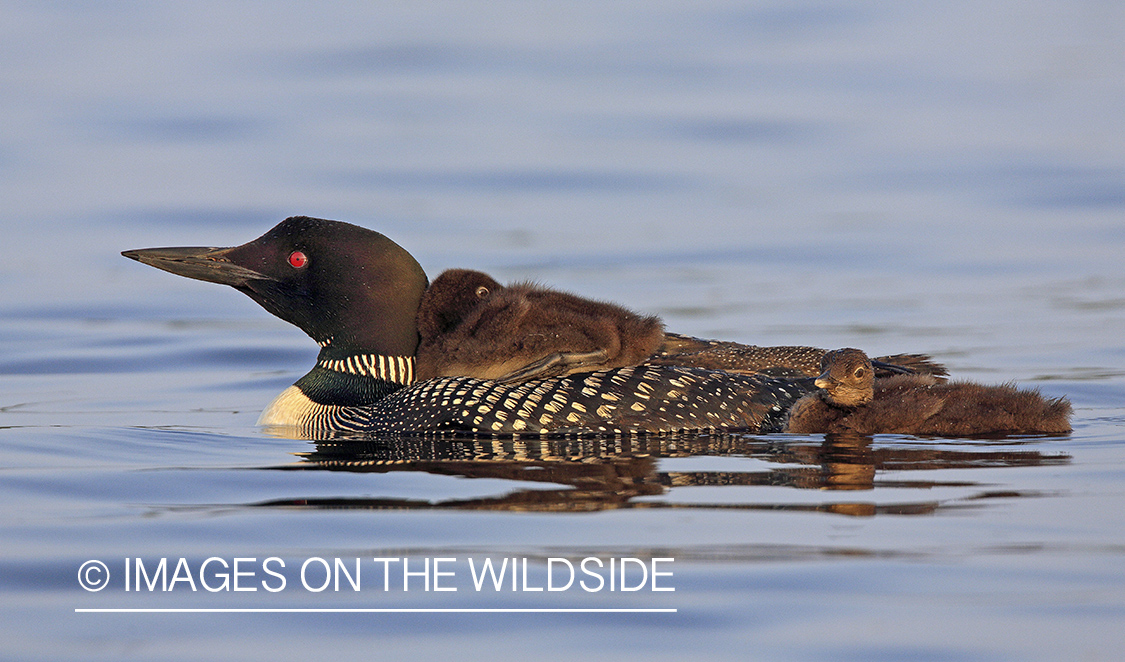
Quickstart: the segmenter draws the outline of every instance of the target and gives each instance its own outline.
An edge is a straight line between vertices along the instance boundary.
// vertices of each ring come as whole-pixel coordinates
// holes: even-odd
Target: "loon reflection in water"
[[[940,509],[966,508],[987,499],[1035,497],[1035,491],[990,491],[985,483],[877,477],[889,472],[1059,465],[1071,462],[1065,454],[1046,455],[1034,450],[995,449],[989,442],[946,444],[923,443],[875,448],[872,437],[828,434],[822,441],[726,434],[592,439],[524,439],[342,438],[316,442],[315,450],[301,454],[301,462],[271,469],[292,471],[321,470],[366,473],[421,472],[438,475],[516,481],[518,488],[496,496],[432,501],[415,499],[358,497],[287,497],[247,505],[258,507],[297,507],[301,508],[486,510],[582,512],[624,508],[684,508],[816,511],[856,516],[883,514],[928,514]],[[699,503],[668,502],[658,499],[671,491],[701,486],[714,487],[768,486],[851,494],[881,488],[929,490],[940,486],[970,491],[968,496],[941,501],[885,504],[853,498],[838,502],[827,495],[821,503],[758,503],[745,501],[745,493],[730,492],[731,499]],[[753,471],[660,471],[661,460],[701,457],[750,458],[778,466]],[[526,484],[551,484],[549,489],[528,488]]]

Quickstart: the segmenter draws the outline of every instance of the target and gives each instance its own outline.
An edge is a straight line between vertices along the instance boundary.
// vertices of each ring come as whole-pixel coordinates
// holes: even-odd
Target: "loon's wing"
[[[594,371],[606,361],[608,353],[603,348],[589,352],[561,352],[553,353],[545,357],[499,377],[496,381],[503,383],[514,383],[538,379],[544,379],[568,373]]]
[[[806,346],[758,346],[726,341],[708,340],[666,332],[664,345],[648,362],[658,365],[686,366],[750,374],[759,373],[777,376],[791,376],[794,372],[806,376],[817,376],[820,372],[820,362],[827,350],[821,348]],[[878,377],[904,372],[937,376],[949,375],[945,367],[922,354],[898,354],[872,359]]]

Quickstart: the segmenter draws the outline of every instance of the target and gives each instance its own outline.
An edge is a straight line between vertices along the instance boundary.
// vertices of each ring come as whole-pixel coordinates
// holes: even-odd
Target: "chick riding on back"
[[[418,311],[420,341],[417,356],[417,372],[419,380],[442,376],[467,376],[510,383],[640,364],[660,347],[664,338],[663,324],[657,317],[640,315],[614,304],[589,300],[571,294],[526,283],[502,286],[483,272],[453,268],[439,275],[429,287]]]

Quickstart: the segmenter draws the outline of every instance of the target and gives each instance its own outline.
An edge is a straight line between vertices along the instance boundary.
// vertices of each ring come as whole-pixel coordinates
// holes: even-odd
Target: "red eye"
[[[308,263],[308,258],[302,251],[295,251],[289,256],[288,261],[291,266],[297,269],[305,267]]]

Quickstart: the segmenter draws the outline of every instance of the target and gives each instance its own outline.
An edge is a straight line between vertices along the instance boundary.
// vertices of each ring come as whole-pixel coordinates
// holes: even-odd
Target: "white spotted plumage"
[[[808,389],[792,383],[763,377],[684,367],[643,365],[635,367],[509,385],[463,377],[445,377],[404,386],[369,406],[316,405],[307,399],[298,403],[293,394],[270,407],[276,423],[297,425],[310,433],[336,430],[379,433],[524,435],[529,434],[653,434],[696,430],[770,430],[773,420]],[[408,357],[363,357],[320,363],[322,368],[363,375],[357,365],[370,366],[387,381],[408,376],[410,372]],[[288,403],[293,412],[279,417],[279,406]]]

